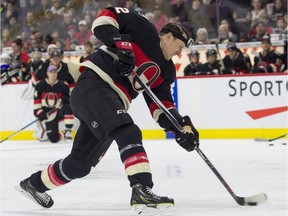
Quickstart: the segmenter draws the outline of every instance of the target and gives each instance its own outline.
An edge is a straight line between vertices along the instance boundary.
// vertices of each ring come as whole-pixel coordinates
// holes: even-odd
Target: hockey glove
[[[36,116],[40,121],[43,121],[47,119],[47,115],[46,112],[45,112],[41,109],[42,110],[38,110]]]
[[[183,127],[184,131],[184,133],[177,131],[176,134],[176,138],[175,136],[176,141],[178,144],[189,152],[192,151],[199,146],[199,134],[195,127],[193,125],[189,116],[184,116],[179,122],[182,127]]]
[[[117,35],[115,35],[110,37],[110,42],[112,43],[112,47],[108,47],[108,50],[116,54],[118,58],[119,59],[115,59],[113,63],[120,74],[122,76],[129,76],[133,70],[135,66],[136,63],[134,55],[132,48],[131,39],[129,35],[121,34]]]

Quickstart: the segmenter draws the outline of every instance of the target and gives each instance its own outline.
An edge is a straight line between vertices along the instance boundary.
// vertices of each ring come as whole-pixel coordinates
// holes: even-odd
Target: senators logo
[[[46,93],[44,97],[45,105],[50,108],[51,108],[55,107],[59,99],[57,93],[49,92],[47,93]]]
[[[159,67],[156,63],[152,62],[145,62],[138,67],[136,71],[135,71],[142,81],[148,86],[152,85],[160,75],[161,71]],[[137,82],[135,78],[132,79],[132,84],[133,88],[137,91],[139,91],[143,90],[143,89],[139,83]]]

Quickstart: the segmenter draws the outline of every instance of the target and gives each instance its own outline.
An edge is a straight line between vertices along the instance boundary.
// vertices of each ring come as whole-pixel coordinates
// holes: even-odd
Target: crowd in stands
[[[28,0],[24,1],[10,0],[3,0],[1,3],[1,32],[0,49],[7,47],[12,47],[13,51],[12,58],[22,65],[23,71],[30,70],[29,60],[35,61],[34,56],[38,56],[45,52],[50,44],[54,44],[64,52],[69,51],[75,51],[79,45],[85,46],[88,50],[91,46],[96,50],[102,43],[94,35],[90,29],[93,21],[99,12],[104,8],[110,6],[114,6],[123,7],[143,13],[155,26],[159,31],[167,22],[176,22],[187,28],[191,32],[191,37],[195,39],[195,45],[200,44],[204,44],[236,42],[250,42],[261,41],[264,35],[271,34],[278,34],[280,39],[287,37],[288,26],[287,5],[287,1],[281,0],[251,0],[247,1],[225,0],[157,0],[153,1],[143,0],[45,0]],[[21,80],[26,80],[30,77],[21,76]]]

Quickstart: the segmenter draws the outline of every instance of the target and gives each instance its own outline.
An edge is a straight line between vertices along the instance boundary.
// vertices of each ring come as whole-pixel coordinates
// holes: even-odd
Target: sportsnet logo
[[[247,114],[254,120],[270,116],[283,112],[288,111],[288,106],[282,106],[284,107],[279,107],[264,109],[258,110],[246,111]]]

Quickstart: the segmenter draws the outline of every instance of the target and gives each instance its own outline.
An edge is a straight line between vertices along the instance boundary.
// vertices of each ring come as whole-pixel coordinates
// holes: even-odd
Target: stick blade
[[[238,204],[245,206],[255,206],[266,201],[268,198],[266,194],[264,193],[260,193],[252,196],[246,197],[239,197],[239,201]]]
[[[255,138],[254,140],[257,142],[268,142],[269,140],[270,139],[260,138]]]

